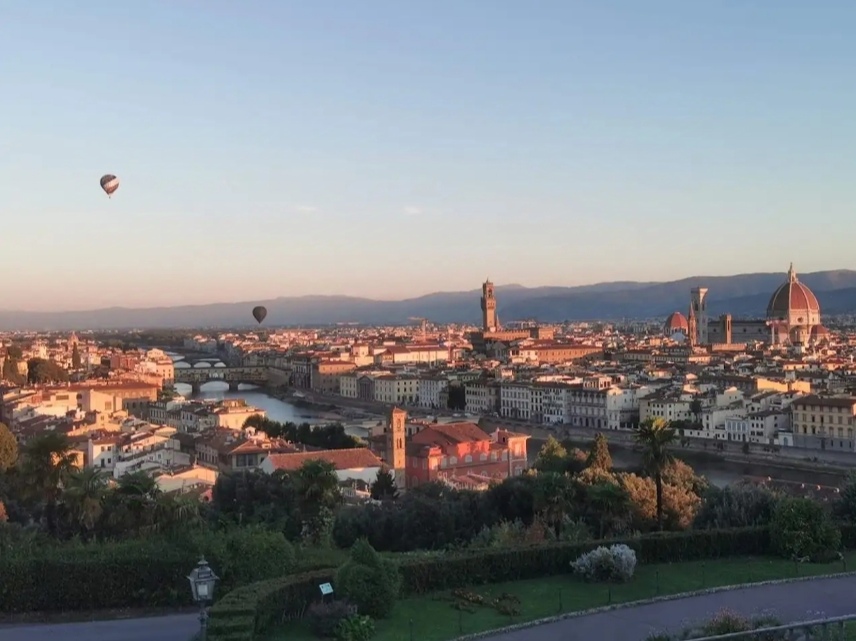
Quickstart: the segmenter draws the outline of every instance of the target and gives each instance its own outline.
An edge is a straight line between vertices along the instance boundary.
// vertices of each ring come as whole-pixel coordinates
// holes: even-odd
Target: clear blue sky
[[[792,259],[799,271],[853,267],[856,183],[856,2],[788,0],[540,0],[282,0],[130,1],[6,0],[0,20],[0,309],[69,309],[263,299],[279,295],[348,293],[386,298],[477,287],[487,274],[497,283],[570,285],[617,279],[662,280],[693,275],[785,270]],[[111,171],[123,181],[112,201],[99,190],[98,178]]]

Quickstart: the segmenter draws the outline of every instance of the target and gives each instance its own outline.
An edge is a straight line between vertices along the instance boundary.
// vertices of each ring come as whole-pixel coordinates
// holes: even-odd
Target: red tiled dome
[[[792,266],[788,274],[788,280],[775,291],[770,300],[767,309],[767,317],[771,319],[786,318],[789,313],[804,311],[808,317],[808,312],[820,312],[819,304],[813,292],[806,286],[798,281]]]
[[[685,316],[679,312],[675,311],[668,316],[664,325],[664,330],[666,334],[671,334],[680,331],[687,332],[689,327],[688,322]]]
[[[812,338],[816,338],[827,337],[829,333],[828,329],[821,325],[811,327],[810,335]]]

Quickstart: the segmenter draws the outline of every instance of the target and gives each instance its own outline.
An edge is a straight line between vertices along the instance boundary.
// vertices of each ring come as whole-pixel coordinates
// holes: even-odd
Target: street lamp
[[[209,603],[213,602],[213,597],[216,583],[219,579],[203,557],[187,578],[190,583],[194,601],[199,604],[200,608],[199,618],[201,629],[201,640],[205,641],[208,616],[207,607]]]

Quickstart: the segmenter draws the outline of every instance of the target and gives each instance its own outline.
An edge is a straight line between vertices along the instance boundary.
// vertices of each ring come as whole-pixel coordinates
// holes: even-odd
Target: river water
[[[323,418],[323,414],[308,408],[300,408],[289,403],[270,396],[254,385],[240,385],[238,391],[229,391],[228,383],[220,381],[213,381],[203,384],[199,393],[191,395],[192,389],[190,385],[179,383],[175,385],[176,392],[188,398],[200,400],[205,399],[221,400],[227,398],[239,398],[245,400],[248,405],[264,410],[269,419],[279,422],[290,422],[294,423],[313,422]],[[194,368],[219,367],[225,366],[219,359],[213,358],[195,363]],[[181,356],[174,354],[169,354],[174,359],[176,368],[189,368],[190,364],[183,362]]]
[[[764,477],[801,483],[840,486],[842,482],[842,475],[789,469],[760,463],[736,463],[713,460],[702,453],[683,452],[678,449],[675,454],[693,467],[697,474],[705,476],[712,485],[723,487],[749,476]],[[191,386],[183,384],[176,384],[176,391],[189,398],[208,399],[242,398],[250,405],[264,410],[272,421],[297,423],[308,422],[316,423],[324,420],[325,414],[309,408],[301,408],[268,395],[259,388],[251,385],[241,385],[238,391],[229,391],[228,384],[220,381],[213,381],[203,385],[200,393],[191,396]],[[621,470],[633,470],[638,468],[641,462],[639,454],[634,451],[613,446],[610,449],[614,467]],[[532,438],[529,443],[529,460],[533,463],[543,442]],[[195,363],[197,368],[226,366],[218,359],[213,358]],[[171,354],[177,369],[192,366],[182,361],[182,356]]]

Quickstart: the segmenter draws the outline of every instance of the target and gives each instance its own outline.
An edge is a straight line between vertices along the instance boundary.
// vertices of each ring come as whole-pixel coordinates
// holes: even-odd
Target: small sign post
[[[322,595],[322,602],[324,602],[327,596],[332,595],[334,591],[331,583],[327,582],[328,583],[323,583],[318,586],[320,590]]]

